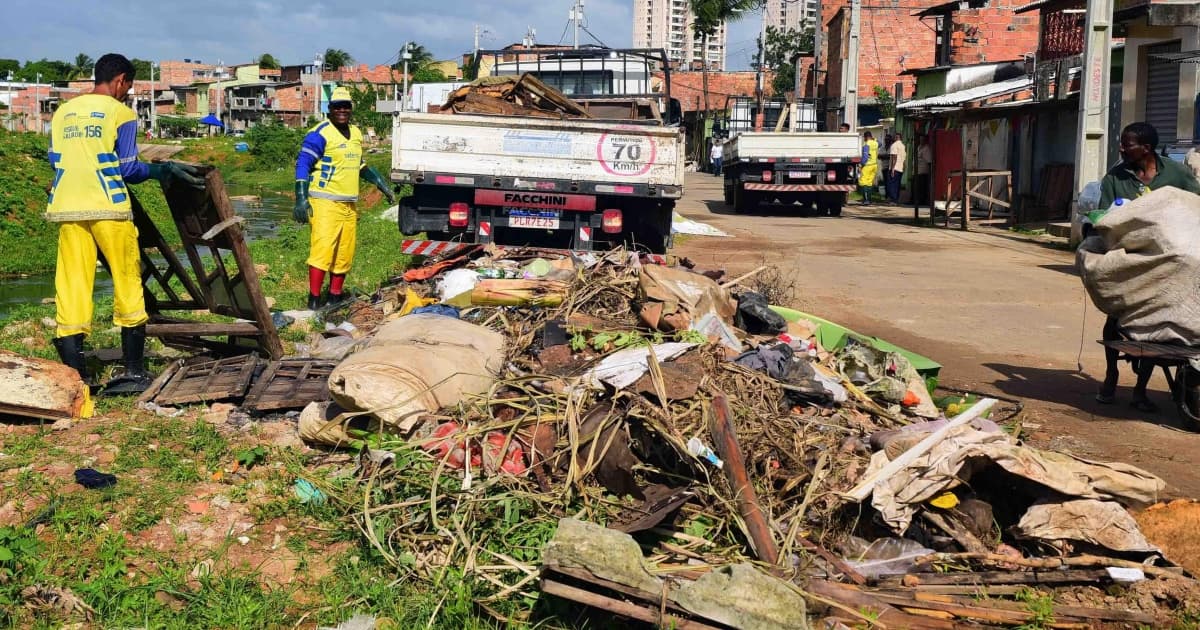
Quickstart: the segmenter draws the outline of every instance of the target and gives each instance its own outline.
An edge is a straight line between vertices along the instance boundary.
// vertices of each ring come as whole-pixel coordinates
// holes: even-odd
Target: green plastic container
[[[942,365],[928,358],[904,349],[879,338],[864,335],[819,317],[796,310],[773,305],[769,307],[788,321],[795,322],[802,320],[810,321],[818,325],[815,335],[820,345],[827,350],[832,351],[842,348],[850,338],[858,342],[886,352],[893,352],[904,356],[930,385],[931,390],[935,383]]]

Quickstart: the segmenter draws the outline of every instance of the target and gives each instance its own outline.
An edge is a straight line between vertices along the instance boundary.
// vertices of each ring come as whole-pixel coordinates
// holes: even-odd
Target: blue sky
[[[127,0],[118,9],[114,3],[91,0],[60,0],[36,3],[25,0],[11,3],[5,13],[21,27],[7,29],[0,41],[0,58],[70,60],[81,51],[95,58],[108,51],[151,60],[193,58],[209,62],[242,63],[268,51],[285,64],[302,63],[329,47],[346,49],[358,62],[373,65],[392,61],[406,39],[419,42],[440,58],[452,58],[471,49],[474,25],[478,24],[490,31],[481,44],[485,47],[500,47],[521,40],[528,26],[536,29],[538,43],[571,42],[571,31],[564,32],[571,0],[444,0],[433,2],[367,0],[302,2],[273,0],[206,0],[199,2]],[[631,44],[632,0],[588,0],[585,9],[588,29],[609,46],[624,47]],[[728,64],[731,69],[746,69],[752,55],[759,20],[755,16],[730,27]],[[581,31],[580,43],[595,41]]]

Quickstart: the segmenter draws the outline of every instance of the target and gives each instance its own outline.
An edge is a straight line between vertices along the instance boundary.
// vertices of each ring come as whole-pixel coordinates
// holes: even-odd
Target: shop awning
[[[1200,50],[1185,51],[1172,53],[1162,53],[1149,55],[1150,59],[1155,62],[1178,63],[1200,63]]]
[[[199,123],[213,126],[224,127],[223,123],[213,115],[211,114],[199,120]]]
[[[954,108],[975,100],[1000,96],[1031,88],[1033,84],[1032,78],[1025,76],[1015,78],[936,96],[913,100],[898,104],[896,108],[904,110],[936,108]]]

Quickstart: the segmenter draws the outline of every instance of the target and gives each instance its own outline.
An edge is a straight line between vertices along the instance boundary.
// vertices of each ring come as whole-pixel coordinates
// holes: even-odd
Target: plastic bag
[[[785,332],[787,328],[787,322],[783,317],[770,309],[766,297],[761,294],[750,291],[746,291],[737,295],[737,307],[735,325],[739,328],[751,334],[769,334],[774,335]]]
[[[846,551],[848,551],[847,564],[857,572],[870,579],[890,575],[901,575],[909,572],[914,566],[917,558],[934,553],[934,550],[927,548],[912,540],[891,537],[878,539],[869,543],[863,539],[851,536],[846,545]]]

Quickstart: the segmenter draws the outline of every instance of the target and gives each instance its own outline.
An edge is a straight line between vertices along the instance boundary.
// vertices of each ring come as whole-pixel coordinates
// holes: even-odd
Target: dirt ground
[[[915,226],[911,207],[849,206],[841,218],[804,218],[783,208],[763,208],[750,215],[737,215],[721,201],[721,179],[706,174],[690,173],[678,212],[732,234],[734,238],[684,237],[674,250],[705,268],[723,268],[734,276],[766,263],[780,267],[795,277],[797,292],[793,306],[933,358],[942,364],[942,384],[1024,399],[1031,443],[1094,459],[1124,461],[1144,468],[1168,481],[1170,496],[1200,497],[1200,471],[1194,464],[1192,449],[1200,446],[1200,435],[1182,430],[1161,375],[1152,380],[1149,396],[1162,409],[1156,413],[1138,412],[1127,405],[1134,378],[1130,368],[1124,366],[1116,405],[1102,405],[1093,400],[1105,367],[1099,340],[1104,316],[1092,306],[1074,269],[1072,252],[1051,243],[994,228],[971,232]]]

